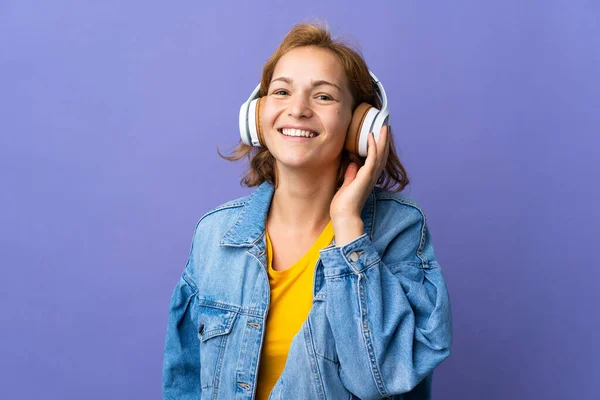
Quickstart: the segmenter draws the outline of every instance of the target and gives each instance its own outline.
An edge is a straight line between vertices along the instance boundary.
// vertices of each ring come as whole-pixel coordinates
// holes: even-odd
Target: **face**
[[[312,47],[301,47],[290,51],[280,58],[275,68],[261,113],[261,121],[265,144],[275,159],[279,167],[321,171],[325,168],[337,169],[352,115],[352,98],[348,85],[347,78],[337,57],[328,50]]]

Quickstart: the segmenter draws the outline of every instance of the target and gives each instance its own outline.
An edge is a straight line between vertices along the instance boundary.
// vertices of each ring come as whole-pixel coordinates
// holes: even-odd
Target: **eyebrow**
[[[335,88],[339,91],[342,92],[341,88],[337,85],[328,81],[324,80],[317,80],[312,83],[312,87],[314,88],[315,87],[324,85],[331,86]],[[279,77],[274,79],[270,82],[272,83],[276,81],[282,81],[286,83],[291,85],[293,81],[289,78],[285,77]]]

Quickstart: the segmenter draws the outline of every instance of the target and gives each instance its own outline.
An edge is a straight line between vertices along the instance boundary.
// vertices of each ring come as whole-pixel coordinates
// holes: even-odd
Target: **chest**
[[[304,256],[312,247],[316,238],[300,237],[291,235],[281,234],[271,235],[270,233],[271,246],[272,268],[277,271],[282,271],[288,269]]]
[[[308,258],[315,262],[319,255],[319,250],[329,244],[333,238],[333,232],[330,221],[326,225],[317,227],[312,230],[300,230],[292,227],[270,223],[267,228],[267,241],[271,264],[272,269],[276,271],[283,271],[295,266],[298,262]]]

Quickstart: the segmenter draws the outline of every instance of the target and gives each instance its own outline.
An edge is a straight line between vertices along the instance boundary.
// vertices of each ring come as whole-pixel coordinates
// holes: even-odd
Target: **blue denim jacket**
[[[314,277],[313,305],[307,319],[292,341],[285,367],[271,394],[270,399],[431,399],[432,370],[449,356],[452,337],[450,303],[442,272],[434,254],[423,211],[405,195],[391,193],[375,188],[368,198],[362,212],[365,230],[363,235],[341,247],[331,246],[321,250]],[[249,196],[225,204],[209,212],[197,223],[188,262],[171,298],[163,366],[163,399],[254,399],[261,348],[270,298],[270,290],[266,267],[265,222],[273,192],[273,186],[265,182]]]

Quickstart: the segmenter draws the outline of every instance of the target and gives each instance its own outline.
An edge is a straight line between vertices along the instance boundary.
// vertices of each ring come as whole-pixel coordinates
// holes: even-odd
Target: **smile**
[[[318,134],[318,133],[312,131],[297,129],[285,128],[281,128],[283,129],[278,129],[279,132],[285,136],[294,137],[298,137],[313,138],[319,135]]]

